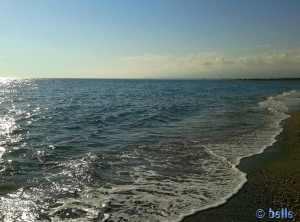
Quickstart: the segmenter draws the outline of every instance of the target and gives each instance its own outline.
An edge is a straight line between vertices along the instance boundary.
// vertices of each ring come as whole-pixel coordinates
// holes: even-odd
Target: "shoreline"
[[[238,169],[247,174],[247,181],[237,194],[228,199],[226,203],[213,208],[197,212],[193,215],[187,216],[180,221],[183,222],[242,222],[265,221],[274,221],[268,218],[268,209],[279,210],[283,208],[293,211],[294,215],[293,219],[274,219],[277,221],[300,221],[300,131],[300,111],[291,113],[291,116],[282,122],[283,130],[275,139],[277,140],[274,144],[266,148],[263,153],[243,158],[237,167]],[[262,219],[258,219],[255,214],[258,209],[263,209],[267,215]]]

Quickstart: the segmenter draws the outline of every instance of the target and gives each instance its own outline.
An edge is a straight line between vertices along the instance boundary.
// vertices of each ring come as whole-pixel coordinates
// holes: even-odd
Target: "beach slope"
[[[300,111],[291,114],[291,117],[286,120],[284,124],[284,128],[281,134],[276,138],[277,142],[270,147],[266,149],[264,153],[243,159],[238,168],[247,173],[247,177],[248,181],[238,194],[229,199],[227,203],[221,206],[196,213],[195,215],[189,216],[183,219],[182,222],[242,222],[265,221],[300,221]],[[286,208],[293,212],[293,219],[269,219],[269,209],[276,211]],[[262,209],[267,213],[263,219],[259,219],[255,216],[258,209]]]

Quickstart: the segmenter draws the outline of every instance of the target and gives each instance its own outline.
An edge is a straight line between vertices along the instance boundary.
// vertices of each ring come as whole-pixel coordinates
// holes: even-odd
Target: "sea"
[[[98,79],[16,79],[2,78],[0,82],[0,220],[6,222],[25,221],[110,222],[168,222],[179,221],[190,214],[225,203],[230,197],[238,192],[247,180],[247,175],[237,168],[241,159],[262,152],[276,141],[276,137],[282,130],[282,121],[290,116],[291,112],[300,108],[300,82],[219,80],[120,80]]]

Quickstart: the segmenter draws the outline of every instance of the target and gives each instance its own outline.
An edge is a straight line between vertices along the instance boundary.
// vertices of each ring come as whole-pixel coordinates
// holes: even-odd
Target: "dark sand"
[[[218,207],[199,212],[182,220],[182,222],[244,222],[267,221],[300,221],[300,111],[291,114],[293,115],[285,121],[283,132],[276,138],[277,142],[272,146],[266,149],[263,154],[256,155],[243,159],[238,167],[242,171],[246,173],[248,181],[238,194],[234,195],[227,203]],[[294,215],[293,219],[269,219],[268,214],[269,207],[276,211],[284,208],[293,211]],[[258,209],[262,209],[266,211],[267,215],[262,219],[258,219],[255,214]]]

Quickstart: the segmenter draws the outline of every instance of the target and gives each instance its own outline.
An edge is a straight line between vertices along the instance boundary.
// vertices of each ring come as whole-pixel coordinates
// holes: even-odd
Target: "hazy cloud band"
[[[125,58],[124,61],[127,67],[133,73],[143,73],[148,77],[170,77],[195,78],[200,77],[215,78],[226,78],[227,75],[231,77],[252,78],[261,77],[283,77],[287,76],[292,77],[300,73],[300,49],[295,50],[286,50],[267,52],[258,54],[235,57],[219,52],[209,52],[205,53],[189,54],[181,56],[167,55],[158,55],[150,54],[139,56],[134,56]]]

